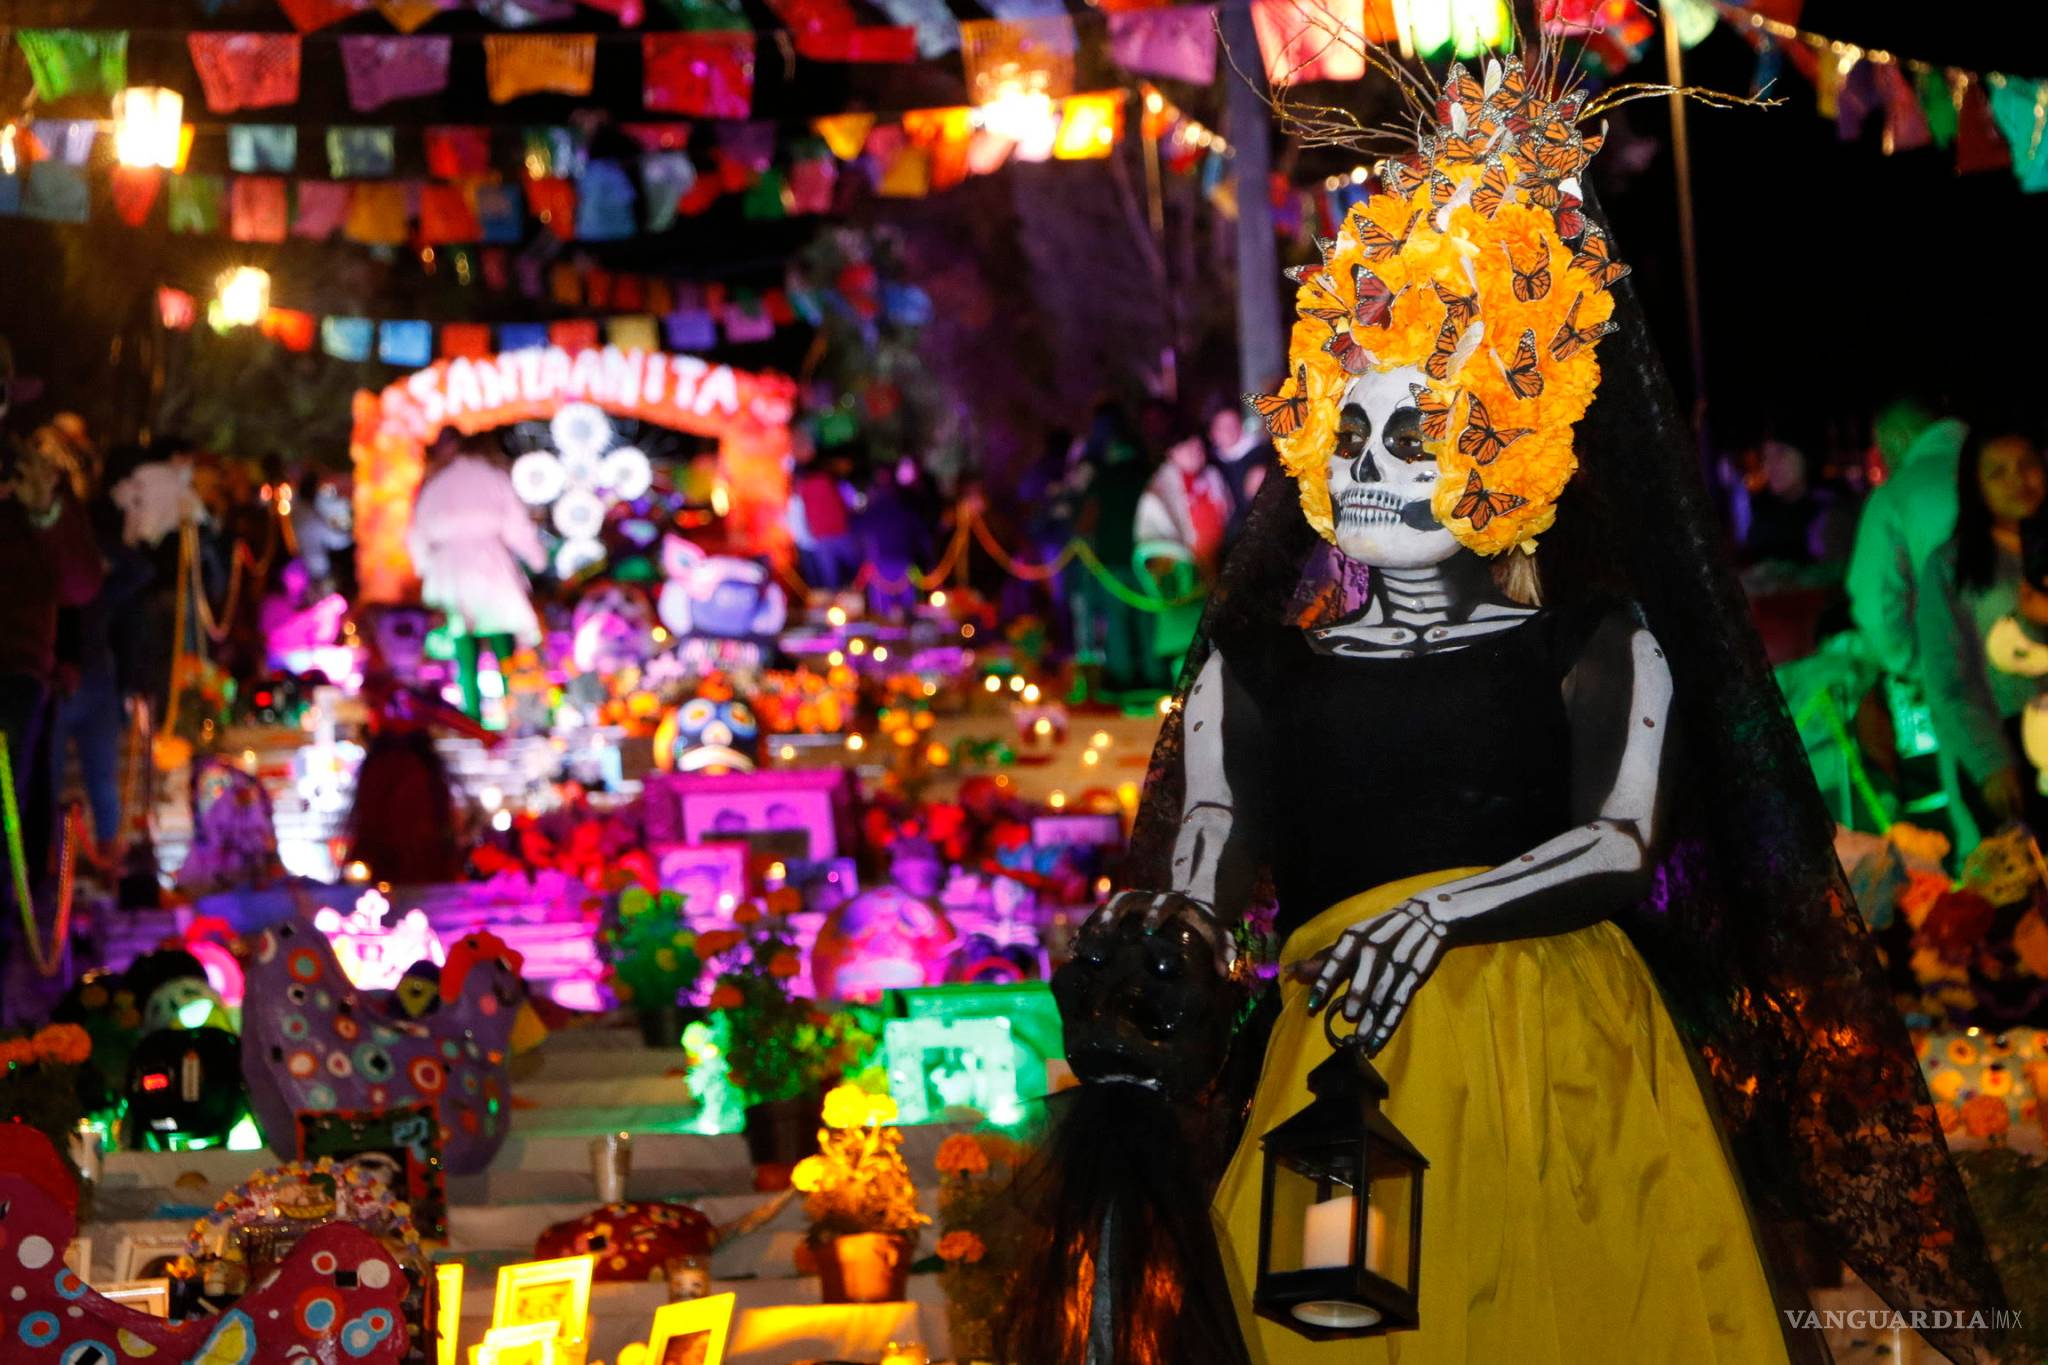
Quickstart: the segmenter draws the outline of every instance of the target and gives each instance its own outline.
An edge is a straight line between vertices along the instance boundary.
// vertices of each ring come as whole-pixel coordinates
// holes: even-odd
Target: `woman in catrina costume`
[[[1014,1361],[1378,1361],[1747,1365],[1826,1358],[1822,1343],[1777,1310],[1806,1302],[1788,1244],[1846,1263],[1895,1309],[1974,1313],[2002,1300],[1913,1056],[1831,849],[1832,831],[1746,613],[1646,326],[1580,179],[1601,140],[1580,126],[1594,112],[1547,53],[1450,73],[1440,90],[1403,70],[1421,136],[1297,280],[1289,378],[1260,407],[1291,478],[1266,488],[1209,607],[1159,742],[1121,891],[1090,920],[1056,983],[1079,1087],[1025,1185],[1043,1231],[1005,1341]],[[1331,1054],[1322,1011],[1360,1035],[1392,1092],[1384,1111],[1427,1157],[1418,1330],[1316,1344],[1250,1312],[1260,1216],[1260,1136],[1308,1103],[1307,1073]],[[1277,896],[1282,978],[1238,1044],[1265,1048],[1254,1087],[1240,1087],[1193,985],[1228,1003],[1249,989],[1233,935],[1249,900]],[[1990,1333],[1928,1330],[1950,1360],[1979,1360]]]

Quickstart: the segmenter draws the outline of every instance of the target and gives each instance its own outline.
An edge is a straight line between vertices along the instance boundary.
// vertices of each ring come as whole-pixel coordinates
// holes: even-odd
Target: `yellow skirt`
[[[1213,1205],[1226,1263],[1255,1361],[1419,1365],[1584,1365],[1774,1365],[1787,1357],[1746,1207],[1689,1060],[1646,966],[1620,927],[1604,923],[1560,935],[1456,948],[1445,955],[1375,1064],[1392,1089],[1385,1112],[1432,1163],[1425,1177],[1419,1331],[1316,1344],[1248,1311],[1257,1255],[1263,1133],[1308,1103],[1307,1074],[1329,1054],[1320,1019],[1305,1012],[1308,984],[1287,980],[1247,1128]],[[1350,924],[1382,913],[1423,888],[1465,874],[1447,871],[1390,883],[1336,905],[1289,937],[1281,960],[1290,966],[1329,947]]]

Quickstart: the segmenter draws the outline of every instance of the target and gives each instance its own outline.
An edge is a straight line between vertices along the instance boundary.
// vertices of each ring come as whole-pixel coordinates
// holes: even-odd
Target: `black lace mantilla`
[[[2005,1303],[1902,1023],[1833,851],[1833,830],[1727,560],[1687,432],[1629,283],[1616,289],[1619,332],[1602,344],[1603,384],[1576,436],[1581,468],[1537,554],[1547,604],[1566,606],[1596,596],[1634,599],[1666,653],[1675,682],[1683,797],[1652,895],[1621,920],[1652,968],[1676,1023],[1705,1066],[1754,1211],[1768,1228],[1797,1230],[1848,1265],[1895,1309],[1972,1313]],[[1179,702],[1212,649],[1276,621],[1329,619],[1338,593],[1331,556],[1300,514],[1293,480],[1275,476],[1261,492],[1182,668]],[[1166,887],[1182,794],[1182,704],[1161,727],[1122,885]],[[1764,1238],[1780,1299],[1799,1304],[1807,1282],[1783,1235]],[[1927,1338],[1953,1362],[1979,1362],[1992,1339],[1985,1332],[1927,1331]],[[1812,1336],[1791,1342],[1797,1358],[1827,1358]]]

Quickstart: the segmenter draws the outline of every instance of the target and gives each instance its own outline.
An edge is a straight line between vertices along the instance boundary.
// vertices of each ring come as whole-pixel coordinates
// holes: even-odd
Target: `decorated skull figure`
[[[738,698],[701,693],[686,702],[664,721],[657,735],[657,753],[664,764],[679,772],[752,772],[756,766],[755,751],[759,736],[759,723],[751,709]]]
[[[1439,474],[1437,459],[1428,451],[1416,392],[1423,390],[1426,378],[1420,369],[1410,367],[1383,373],[1367,373],[1350,384],[1345,393],[1335,442],[1329,461],[1329,489],[1338,547],[1349,558],[1381,568],[1420,568],[1444,562],[1459,549],[1459,543],[1433,512],[1432,500]]]

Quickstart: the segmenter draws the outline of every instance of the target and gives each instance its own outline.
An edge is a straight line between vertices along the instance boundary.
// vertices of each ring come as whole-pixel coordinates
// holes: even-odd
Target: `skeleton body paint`
[[[1600,627],[1563,683],[1573,734],[1572,826],[1498,867],[1443,885],[1345,933],[1330,951],[1301,969],[1315,976],[1310,1008],[1340,1007],[1376,1050],[1383,1047],[1445,951],[1461,943],[1557,933],[1605,918],[1640,895],[1652,866],[1672,685],[1660,650],[1648,632],[1618,614]],[[1512,601],[1496,587],[1487,563],[1452,537],[1430,510],[1437,463],[1424,449],[1413,394],[1417,371],[1362,375],[1347,391],[1328,474],[1338,549],[1371,573],[1367,604],[1350,619],[1311,633],[1317,651],[1401,668],[1402,661],[1459,649],[1527,622],[1537,610]],[[1231,957],[1229,928],[1244,909],[1254,842],[1233,771],[1233,749],[1258,743],[1256,710],[1232,681],[1229,660],[1220,650],[1208,660],[1188,696],[1185,724],[1185,795],[1170,888],[1120,893],[1104,910],[1112,916],[1140,915],[1152,926],[1185,912],[1196,916],[1226,967]],[[1399,725],[1399,717],[1374,716],[1360,724]],[[1372,831],[1362,837],[1401,838],[1398,828]]]

